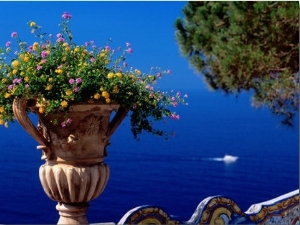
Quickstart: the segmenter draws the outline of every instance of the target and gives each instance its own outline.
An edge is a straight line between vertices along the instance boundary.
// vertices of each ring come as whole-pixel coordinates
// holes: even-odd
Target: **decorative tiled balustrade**
[[[231,199],[221,196],[208,197],[201,202],[200,203],[194,213],[188,221],[176,221],[161,208],[154,206],[139,206],[127,212],[117,224],[166,224],[171,225],[184,224],[188,225],[201,224],[213,224],[217,225],[228,224],[253,224],[300,225],[299,216],[299,189],[291,192],[265,202],[254,204],[245,212],[242,212],[239,206]]]

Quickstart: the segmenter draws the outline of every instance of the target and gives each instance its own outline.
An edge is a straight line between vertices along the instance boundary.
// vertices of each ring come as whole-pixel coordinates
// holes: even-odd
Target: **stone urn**
[[[86,216],[86,212],[89,206],[88,202],[99,196],[103,191],[107,183],[109,176],[109,166],[103,162],[106,155],[106,147],[109,143],[110,137],[118,126],[126,116],[128,111],[117,104],[90,103],[84,104],[78,104],[71,107],[67,116],[72,119],[67,126],[61,125],[62,121],[65,121],[65,112],[59,112],[47,115],[39,113],[35,100],[28,100],[25,98],[16,98],[13,104],[13,109],[15,117],[21,125],[39,144],[37,148],[43,151],[42,158],[46,163],[39,168],[39,177],[44,190],[48,197],[53,200],[58,202],[56,208],[59,212],[60,217],[57,224],[88,224]],[[34,126],[27,114],[28,110],[34,113],[38,116],[38,125]],[[111,114],[115,111],[114,115]]]

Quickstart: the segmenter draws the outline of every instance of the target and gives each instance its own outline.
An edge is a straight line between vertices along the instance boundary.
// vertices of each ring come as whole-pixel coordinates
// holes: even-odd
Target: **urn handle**
[[[27,99],[24,97],[20,97],[22,98],[15,98],[12,106],[14,115],[23,128],[42,146],[40,146],[38,147],[44,149],[49,148],[49,145],[47,140],[37,129],[33,124],[29,118],[26,111],[27,105]]]
[[[110,137],[114,132],[126,116],[129,110],[127,108],[121,107],[120,107],[117,112],[115,116],[113,118],[109,124],[108,130],[107,132],[107,136]]]

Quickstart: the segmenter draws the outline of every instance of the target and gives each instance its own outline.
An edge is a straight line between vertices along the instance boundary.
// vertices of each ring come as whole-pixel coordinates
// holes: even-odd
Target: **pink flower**
[[[42,69],[42,66],[38,65],[36,69],[38,70]]]
[[[12,90],[14,86],[13,85],[9,85],[8,88],[8,90]]]
[[[21,78],[15,78],[13,81],[14,85],[16,83],[20,84],[22,80]]]
[[[126,42],[126,46],[129,47],[132,45],[128,42]]]
[[[25,88],[29,88],[29,84],[27,84],[26,83]]]
[[[12,38],[16,38],[17,36],[17,32],[12,32],[11,35]]]
[[[9,47],[11,44],[11,42],[9,41],[7,42],[6,43],[6,47]]]
[[[171,70],[167,70],[167,74],[171,74]]]
[[[160,78],[162,77],[161,73],[157,73],[157,77]]]
[[[105,50],[110,51],[111,50],[110,46],[105,46]]]
[[[128,48],[127,51],[130,55],[133,51],[132,48]]]
[[[66,127],[66,123],[64,122],[62,122],[61,125],[62,127]]]
[[[80,78],[76,78],[76,82],[77,84],[82,82],[82,79]]]
[[[90,57],[90,62],[94,62],[95,60],[95,58],[93,56],[91,59]]]
[[[79,92],[80,88],[79,87],[75,87],[73,91],[75,92]]]
[[[64,38],[61,37],[57,39],[57,42],[64,42]]]
[[[74,79],[70,79],[69,82],[70,84],[74,84],[75,80]]]
[[[180,116],[179,118],[179,115],[174,114],[176,113],[172,113],[170,117],[170,118],[175,120],[179,120]]]
[[[72,122],[72,121],[69,117],[66,121],[67,124],[71,124]]]
[[[64,12],[62,16],[63,19],[71,19],[72,16],[67,12]]]
[[[42,58],[46,58],[48,54],[46,50],[43,50],[41,53]]]
[[[62,36],[61,32],[60,34],[59,32],[56,36],[57,38],[61,38]]]

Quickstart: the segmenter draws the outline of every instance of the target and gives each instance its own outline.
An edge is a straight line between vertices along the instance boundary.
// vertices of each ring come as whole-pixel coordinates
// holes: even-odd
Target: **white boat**
[[[225,154],[224,158],[223,159],[224,162],[235,162],[238,158],[239,157]]]

